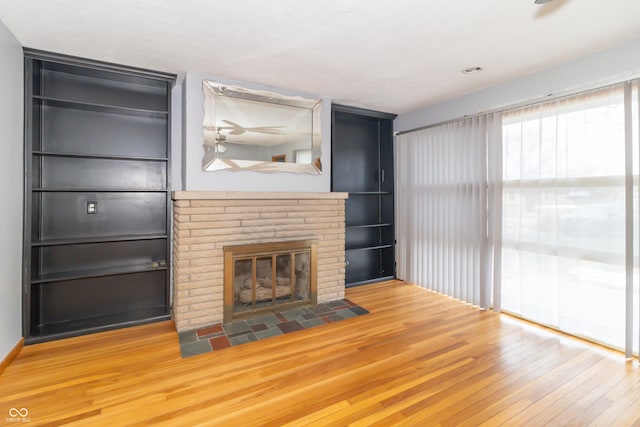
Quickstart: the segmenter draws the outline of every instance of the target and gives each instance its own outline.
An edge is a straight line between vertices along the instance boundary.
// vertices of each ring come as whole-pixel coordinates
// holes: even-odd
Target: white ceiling
[[[487,87],[640,37],[640,0],[556,0],[545,5],[535,5],[533,0],[129,0],[0,0],[0,19],[24,46],[180,74],[191,72],[207,74],[328,97],[334,102],[396,113],[407,112]],[[486,68],[480,74],[464,75],[459,70],[476,65]]]

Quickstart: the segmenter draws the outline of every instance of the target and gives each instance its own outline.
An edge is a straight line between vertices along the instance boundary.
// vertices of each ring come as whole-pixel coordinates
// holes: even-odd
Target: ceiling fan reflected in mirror
[[[277,135],[285,135],[286,133],[279,129],[285,128],[285,126],[269,126],[247,127],[242,126],[230,120],[223,119],[222,122],[223,122],[230,126],[221,126],[217,129],[224,130],[230,130],[229,135],[240,135],[246,132],[260,133],[264,134]]]
[[[215,143],[221,143],[226,141],[226,136],[220,132],[222,129],[222,127],[214,126],[203,126],[203,127],[206,131],[215,132]],[[207,140],[204,141],[207,142]]]
[[[205,139],[204,143],[205,149],[209,149],[217,154],[223,154],[227,149],[225,145],[226,141],[226,136],[220,133],[221,128],[213,126],[205,126],[205,129],[216,132],[215,136],[215,140],[213,142]]]
[[[249,89],[208,80],[203,80],[204,107],[203,128],[204,155],[202,159],[202,171],[232,170],[236,171],[249,170],[274,173],[282,172],[321,174],[321,157],[323,100],[303,97],[298,95],[290,96],[264,90]],[[286,152],[294,159],[293,153],[304,149],[311,152],[313,163],[274,162],[273,157]],[[221,154],[221,147],[225,147],[227,151]]]

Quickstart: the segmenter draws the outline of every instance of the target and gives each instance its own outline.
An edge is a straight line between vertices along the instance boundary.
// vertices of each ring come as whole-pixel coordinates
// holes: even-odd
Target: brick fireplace
[[[317,303],[344,298],[345,258],[344,246],[345,232],[345,201],[348,193],[234,192],[176,191],[173,195],[173,316],[178,331],[193,329],[203,326],[223,322],[224,304],[224,251],[227,246],[308,240],[317,242]]]

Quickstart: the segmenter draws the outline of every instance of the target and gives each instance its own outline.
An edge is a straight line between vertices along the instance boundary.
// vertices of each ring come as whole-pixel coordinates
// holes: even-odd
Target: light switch
[[[97,212],[97,201],[88,201],[87,204],[87,214],[96,214]]]

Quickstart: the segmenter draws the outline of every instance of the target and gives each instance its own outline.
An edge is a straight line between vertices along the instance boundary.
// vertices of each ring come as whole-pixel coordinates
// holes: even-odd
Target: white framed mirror
[[[203,80],[204,104],[203,132],[204,136],[202,167],[203,171],[233,170],[252,170],[264,172],[284,172],[321,174],[321,120],[323,104],[322,100],[293,96],[287,96],[273,92],[253,90],[224,84],[209,80]]]

